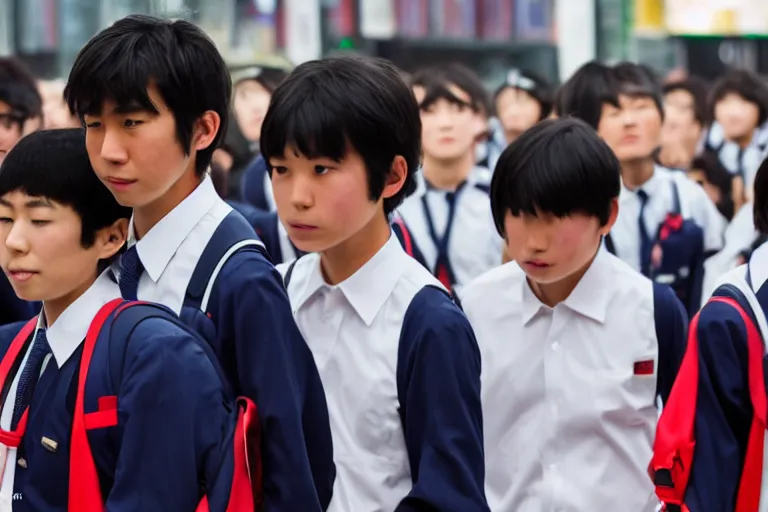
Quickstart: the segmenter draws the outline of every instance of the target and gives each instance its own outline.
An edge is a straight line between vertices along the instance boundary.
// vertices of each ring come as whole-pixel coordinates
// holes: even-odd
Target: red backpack
[[[127,302],[121,299],[116,299],[103,306],[90,325],[84,344],[79,371],[71,438],[68,510],[104,512],[104,503],[96,467],[87,435],[88,430],[118,425],[117,408],[85,414],[84,409],[84,395],[88,372],[95,346],[105,322],[113,315],[113,319],[132,306],[149,304],[141,302]],[[262,509],[260,441],[259,425],[256,407],[248,398],[238,398],[237,403],[239,412],[234,437],[234,473],[227,512],[256,512]],[[0,385],[4,382],[29,337],[33,333],[38,319],[34,318],[25,325],[14,339],[0,365]],[[15,432],[0,431],[0,442],[11,447],[19,447],[25,431],[28,409],[23,415]],[[207,500],[204,496],[196,512],[205,512],[209,510]],[[124,354],[123,350],[115,351]]]
[[[699,356],[697,332],[700,313],[696,313],[690,325],[686,351],[679,371],[657,425],[653,457],[649,467],[649,474],[655,485],[658,498],[666,505],[677,505],[685,512],[689,510],[684,502],[695,452],[695,441],[694,428],[699,376]],[[751,400],[754,412],[736,505],[735,512],[754,512],[758,510],[761,495],[764,441],[766,433],[766,392],[763,367],[765,349],[760,331],[749,311],[754,309],[741,291],[735,285],[723,285],[709,301],[727,304],[735,309],[741,317],[747,330],[748,364],[748,377]]]

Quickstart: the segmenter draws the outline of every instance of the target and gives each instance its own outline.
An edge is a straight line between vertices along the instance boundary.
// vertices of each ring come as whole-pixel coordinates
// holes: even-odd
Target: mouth
[[[111,177],[107,177],[106,182],[112,187],[118,189],[126,189],[138,181],[136,180],[127,179]]]
[[[540,260],[530,260],[524,262],[524,265],[530,267],[538,269],[542,269],[550,267],[551,265],[547,263]]]
[[[627,135],[620,140],[624,144],[631,144],[637,142],[640,138],[636,135]]]
[[[38,272],[27,270],[21,269],[16,270],[9,270],[7,273],[8,277],[13,281],[21,283],[25,282],[32,278],[34,275],[38,274]]]
[[[314,226],[305,224],[293,223],[289,223],[289,225],[292,229],[302,231],[308,231],[317,229],[317,226]]]

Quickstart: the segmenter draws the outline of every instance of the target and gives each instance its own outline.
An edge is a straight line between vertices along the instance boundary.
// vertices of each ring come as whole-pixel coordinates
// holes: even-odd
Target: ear
[[[221,126],[221,119],[218,113],[209,110],[204,113],[195,123],[193,131],[192,145],[196,151],[200,151],[209,147],[213,142]]]
[[[618,198],[614,198],[611,202],[610,209],[610,213],[606,224],[600,228],[599,233],[603,236],[607,235],[611,230],[615,223],[617,219],[618,213],[619,211]]]
[[[408,166],[403,156],[397,155],[394,159],[390,170],[388,174],[382,194],[383,199],[390,198],[396,195],[403,187],[409,171]]]
[[[113,223],[113,224],[98,231],[95,242],[98,247],[99,259],[108,259],[115,255],[120,250],[127,240],[129,220],[125,218],[121,218]]]

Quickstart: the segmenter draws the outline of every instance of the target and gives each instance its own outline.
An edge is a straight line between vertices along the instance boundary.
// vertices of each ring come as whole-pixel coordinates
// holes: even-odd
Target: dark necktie
[[[638,218],[638,223],[640,242],[640,269],[642,274],[646,276],[650,276],[650,266],[652,246],[651,238],[646,228],[646,224],[644,220],[644,214],[649,198],[648,194],[643,190],[641,189],[637,191],[637,195],[640,201],[640,206]]]
[[[11,427],[15,430],[26,408],[31,404],[34,391],[41,374],[42,366],[45,358],[51,351],[46,335],[45,329],[38,329],[27,359],[26,363],[22,371],[18,384],[14,406]]]
[[[119,286],[123,299],[134,301],[138,299],[137,294],[139,281],[144,269],[144,267],[139,257],[136,244],[135,244],[123,254],[120,260],[120,267]]]

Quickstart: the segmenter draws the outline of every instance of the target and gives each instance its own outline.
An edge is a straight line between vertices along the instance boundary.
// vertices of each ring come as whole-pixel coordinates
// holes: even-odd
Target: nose
[[[103,128],[103,137],[101,143],[100,154],[101,158],[115,165],[119,165],[124,164],[127,160],[127,153],[119,135],[116,131]]]
[[[21,222],[14,222],[5,239],[5,246],[12,251],[18,253],[28,253],[29,245],[28,239],[25,232],[25,228]]]
[[[314,179],[310,176],[307,176],[302,173],[296,173],[292,178],[290,183],[291,191],[290,199],[294,208],[298,210],[305,210],[311,208],[314,203],[314,198],[312,180]]]

